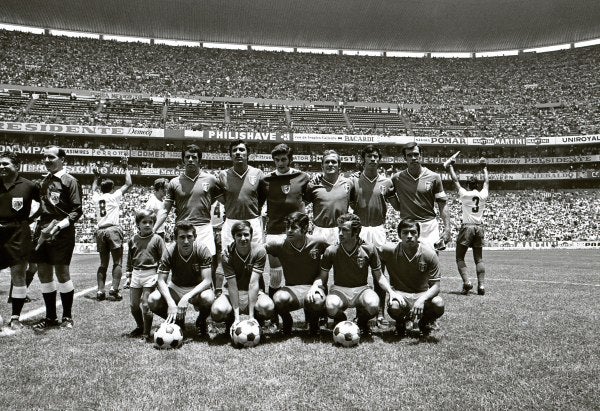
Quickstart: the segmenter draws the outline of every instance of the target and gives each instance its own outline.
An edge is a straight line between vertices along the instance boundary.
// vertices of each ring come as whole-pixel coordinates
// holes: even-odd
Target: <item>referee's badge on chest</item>
[[[249,179],[249,181],[251,185],[255,185],[257,180],[257,177],[255,176],[250,176]]]
[[[203,182],[205,183],[202,183],[202,187],[205,192],[208,192],[209,190],[209,184],[207,182]]]
[[[12,198],[12,206],[13,210],[18,212],[19,211],[22,209],[24,205],[24,201],[23,197],[16,197]]]
[[[284,194],[288,194],[290,192],[291,186],[289,185],[283,185],[282,184],[281,189]]]
[[[427,270],[427,266],[426,262],[422,261],[419,261],[418,264],[418,268],[420,272],[425,272]]]
[[[346,193],[349,193],[350,191],[350,185],[348,183],[344,183],[343,186],[344,188]]]
[[[427,191],[431,191],[433,184],[432,182],[428,181],[429,182],[425,182],[425,190]]]
[[[60,200],[60,191],[50,191],[48,195],[49,201],[55,206],[59,204]]]

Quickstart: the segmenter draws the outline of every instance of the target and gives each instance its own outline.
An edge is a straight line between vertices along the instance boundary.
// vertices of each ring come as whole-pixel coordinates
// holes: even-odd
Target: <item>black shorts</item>
[[[71,261],[72,256],[75,245],[75,228],[71,225],[59,231],[55,238],[49,241],[45,241],[39,248],[39,249],[32,252],[30,260],[32,263],[56,265],[69,265]],[[42,224],[38,224],[34,236],[34,247],[38,244],[38,240],[42,229],[46,227],[49,223]]]
[[[461,244],[467,247],[483,247],[484,243],[485,231],[483,225],[471,224],[463,224],[460,229],[457,239],[457,244]]]
[[[98,228],[96,232],[96,237],[97,251],[101,253],[104,252],[108,252],[112,250],[118,249],[123,247],[123,234],[122,229],[118,226],[108,226],[110,227]]]
[[[32,249],[33,249],[31,231],[27,221],[8,223],[0,225],[0,270],[9,267],[28,262]]]

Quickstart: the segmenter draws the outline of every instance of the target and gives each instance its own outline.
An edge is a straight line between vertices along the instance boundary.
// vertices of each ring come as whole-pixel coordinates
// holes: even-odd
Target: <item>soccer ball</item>
[[[183,343],[183,335],[181,329],[178,325],[164,322],[154,334],[154,347],[158,349],[164,349],[179,348]]]
[[[335,343],[340,345],[344,347],[350,347],[358,345],[360,340],[359,327],[354,322],[348,321],[342,321],[335,326],[333,332],[333,338]]]
[[[239,347],[253,347],[257,345],[260,341],[260,337],[261,331],[259,323],[256,319],[249,319],[238,322],[238,324],[231,328],[230,333],[232,342],[234,346]]]

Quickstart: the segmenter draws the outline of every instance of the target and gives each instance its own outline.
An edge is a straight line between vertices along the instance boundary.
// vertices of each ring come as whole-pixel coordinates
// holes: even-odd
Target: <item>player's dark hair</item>
[[[341,161],[340,156],[338,152],[332,149],[328,149],[323,152],[322,160],[322,164],[324,164],[325,158],[326,157],[330,155],[336,155],[338,163]]]
[[[196,237],[196,233],[194,225],[189,221],[187,220],[181,220],[175,224],[174,231],[174,237],[177,238],[179,230],[180,231],[193,231],[194,235],[194,239]]]
[[[351,222],[352,233],[357,235],[358,236],[359,235],[362,228],[362,225],[360,219],[357,215],[350,213],[345,213],[338,217],[336,221],[338,225],[339,226],[347,222]]]
[[[407,158],[406,157],[406,152],[409,151],[414,150],[412,149],[417,148],[419,149],[419,153],[422,157],[424,153],[422,147],[417,144],[419,143],[413,142],[408,142],[410,143],[406,143],[402,148],[402,151],[403,157]]]
[[[0,158],[8,158],[18,171],[19,171],[21,162],[17,153],[13,151],[6,151],[0,154]]]
[[[371,145],[367,145],[361,152],[360,155],[363,161],[364,162],[366,155],[369,154],[376,152],[378,156],[378,157],[380,160],[382,156],[380,150],[376,146],[369,144]]]
[[[154,211],[146,209],[141,209],[135,212],[135,219],[136,227],[143,219],[147,218],[151,218],[154,224],[156,221],[157,216],[154,212]]]
[[[401,231],[404,229],[409,229],[413,227],[416,227],[418,235],[420,235],[420,224],[409,218],[403,218],[398,224],[397,228],[397,232],[399,237],[401,236]]]
[[[231,142],[230,142],[228,150],[228,151],[231,156],[233,148],[241,144],[243,144],[247,151],[248,151],[248,147],[245,141],[241,140],[242,139],[238,139]]]
[[[286,155],[289,160],[290,163],[294,162],[293,161],[293,149],[286,144],[282,143],[274,147],[274,148],[271,152],[272,159],[273,157],[280,155]]]
[[[474,190],[479,189],[479,179],[475,176],[473,175],[468,178],[467,183],[469,190]]]
[[[203,159],[202,158],[202,152],[199,146],[195,144],[190,144],[183,149],[181,154],[182,158],[182,160],[185,160],[185,154],[186,152],[199,154],[198,155],[199,160]]]
[[[246,220],[240,220],[242,221],[238,221],[232,225],[231,232],[232,237],[236,237],[234,236],[239,232],[243,231],[245,228],[249,228],[251,236],[253,235],[253,230],[252,226],[250,222]]]
[[[109,193],[113,190],[114,186],[114,184],[113,180],[109,179],[105,179],[101,182],[100,187],[100,191],[103,193]]]
[[[309,218],[307,214],[300,212],[296,211],[291,213],[284,218],[284,221],[286,228],[293,225],[297,225],[301,230],[304,234],[308,232],[309,224]]]
[[[165,178],[159,178],[155,180],[153,184],[153,189],[156,191],[160,190],[165,188],[168,183],[168,180]]]
[[[43,148],[43,150],[45,150],[53,148],[57,148],[57,156],[62,159],[64,160],[66,157],[66,151],[62,148],[56,145],[48,145]]]

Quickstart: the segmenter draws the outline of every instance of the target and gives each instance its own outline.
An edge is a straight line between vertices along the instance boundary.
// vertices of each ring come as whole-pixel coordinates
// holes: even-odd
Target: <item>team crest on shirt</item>
[[[427,266],[426,262],[422,261],[419,261],[418,264],[418,268],[420,272],[425,272],[427,270]]]
[[[317,260],[319,257],[319,253],[318,249],[314,249],[310,250],[309,254],[312,259]]]
[[[388,190],[386,186],[384,185],[380,185],[379,187],[381,195],[385,196]]]
[[[201,270],[200,264],[196,263],[194,263],[193,265],[192,263],[192,267],[194,271],[195,272],[200,272]]]
[[[345,190],[346,193],[349,193],[350,189],[350,185],[348,183],[344,183],[343,186]]]
[[[425,182],[425,190],[427,191],[431,191],[433,184],[432,182]]]
[[[288,194],[290,192],[291,186],[289,185],[284,185],[280,187],[282,188],[281,189],[284,194]]]
[[[208,192],[209,190],[209,184],[205,182],[203,184],[202,182],[202,187],[205,192]]]
[[[23,208],[24,202],[24,201],[23,197],[16,197],[12,198],[12,206],[13,210],[18,211],[19,211]]]
[[[366,266],[367,262],[367,258],[363,256],[358,256],[356,260],[358,265],[360,268],[364,268]]]
[[[50,191],[48,194],[48,198],[51,203],[56,206],[57,205],[59,204],[60,200],[60,191]]]
[[[255,176],[250,176],[249,179],[249,181],[251,185],[255,185],[257,180],[257,177]]]

